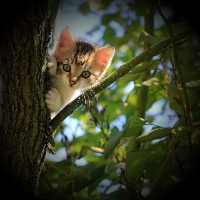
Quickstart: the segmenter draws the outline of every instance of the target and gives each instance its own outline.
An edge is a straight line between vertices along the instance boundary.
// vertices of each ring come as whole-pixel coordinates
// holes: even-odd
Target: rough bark
[[[30,4],[22,11],[18,13],[6,27],[2,35],[1,48],[1,54],[3,70],[2,73],[2,91],[3,95],[2,110],[2,130],[0,134],[0,149],[1,177],[6,174],[4,177],[3,188],[14,192],[6,195],[16,195],[16,190],[20,196],[22,192],[34,198],[37,192],[38,181],[44,162],[45,154],[48,144],[46,135],[47,131],[49,117],[44,101],[45,79],[45,62],[48,34],[47,11],[47,0],[38,0]]]

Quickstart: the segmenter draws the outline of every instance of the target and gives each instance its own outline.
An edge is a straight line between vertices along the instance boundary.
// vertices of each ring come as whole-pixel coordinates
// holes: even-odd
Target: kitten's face
[[[57,72],[65,83],[66,84],[70,87],[75,88],[82,89],[87,88],[95,84],[100,77],[99,71],[94,69],[98,68],[97,64],[94,62],[95,54],[95,50],[93,46],[87,43],[78,41],[80,42],[75,42],[74,48],[69,50],[65,49],[65,54],[62,58],[58,56],[64,54],[59,54],[59,50],[58,49],[57,56],[58,54],[57,61]]]
[[[54,52],[55,57],[57,62],[57,74],[64,83],[69,87],[75,89],[81,89],[79,90],[85,89],[95,84],[102,78],[110,64],[111,61],[114,54],[114,47],[110,46],[102,47],[100,48],[89,43],[85,41],[80,40],[76,40],[68,29],[64,29],[61,33],[57,46]]]

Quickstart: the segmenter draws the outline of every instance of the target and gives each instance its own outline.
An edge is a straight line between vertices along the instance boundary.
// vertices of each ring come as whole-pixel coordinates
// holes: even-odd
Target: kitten
[[[68,28],[62,29],[62,31],[58,40],[53,49],[49,51],[48,62],[48,71],[52,85],[50,90],[46,93],[45,97],[45,101],[51,113],[51,119],[65,106],[70,102],[77,97],[80,92],[98,83],[98,82],[104,75],[106,71],[110,65],[116,49],[112,46],[105,46],[101,47],[79,39],[75,38]]]

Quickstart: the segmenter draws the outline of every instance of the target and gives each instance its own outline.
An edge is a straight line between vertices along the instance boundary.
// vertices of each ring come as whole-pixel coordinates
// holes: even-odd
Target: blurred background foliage
[[[171,33],[176,34],[188,27],[190,31],[188,37],[179,45],[172,45],[172,49],[166,51],[140,64],[139,66],[150,65],[150,69],[142,73],[134,74],[130,72],[80,107],[58,127],[55,137],[56,142],[55,147],[51,147],[55,155],[48,154],[40,179],[38,199],[151,199],[163,199],[186,180],[191,177],[199,162],[200,122],[199,107],[200,97],[200,78],[199,38],[189,21],[171,6],[167,1],[125,0],[108,1],[104,0],[79,1],[79,12],[86,16],[90,13],[101,14],[100,21],[86,34],[92,37],[95,32],[102,31],[102,38],[97,43],[114,45],[116,49],[115,56],[107,74],[110,74],[123,64],[134,58],[147,48],[166,38],[171,37]],[[67,1],[62,0],[61,8],[67,5]]]

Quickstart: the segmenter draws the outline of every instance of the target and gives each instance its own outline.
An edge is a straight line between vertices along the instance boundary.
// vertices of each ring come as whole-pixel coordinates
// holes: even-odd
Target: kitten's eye
[[[68,64],[63,64],[63,70],[67,72],[70,72],[71,70],[71,66]]]
[[[83,78],[89,78],[91,74],[89,71],[83,71],[81,75]]]

